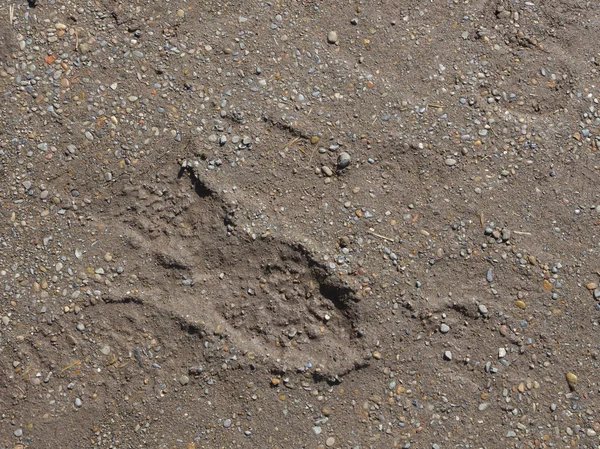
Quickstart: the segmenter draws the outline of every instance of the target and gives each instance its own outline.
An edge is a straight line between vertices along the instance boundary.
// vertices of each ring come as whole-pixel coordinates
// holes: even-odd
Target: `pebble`
[[[445,334],[449,332],[450,331],[450,327],[447,324],[443,323],[440,326],[440,332],[443,334]]]
[[[337,160],[337,169],[342,170],[349,166],[351,162],[351,156],[346,152],[341,152],[338,157]]]
[[[326,446],[329,447],[330,447],[334,445],[336,440],[335,439],[334,437],[328,437],[326,441]]]
[[[486,306],[482,304],[480,304],[479,306],[478,304],[478,309],[479,313],[483,315],[487,315],[488,314],[488,310]]]
[[[321,169],[322,172],[328,177],[329,177],[333,176],[333,172],[329,167],[325,166],[324,165]]]
[[[445,164],[448,166],[452,166],[456,165],[457,161],[457,160],[452,158],[448,158],[445,160]]]
[[[184,375],[183,375],[179,377],[179,383],[183,386],[187,385],[188,384],[190,380],[188,376]]]
[[[450,361],[452,360],[453,356],[451,351],[445,351],[443,356],[445,360]]]
[[[15,437],[21,437],[23,435],[23,431],[20,427],[19,429],[17,429],[13,432]]]
[[[504,348],[499,348],[498,353],[498,357],[501,359],[505,357],[507,353],[506,349]]]
[[[78,323],[76,327],[78,331],[83,332],[85,329],[85,325],[82,323]]]
[[[568,372],[566,375],[566,379],[569,386],[572,390],[574,390],[576,386],[578,381],[578,377],[573,373],[572,372]]]
[[[493,268],[489,268],[486,275],[486,279],[488,283],[494,282],[493,281]]]
[[[230,419],[226,419],[225,421],[224,419],[223,425],[226,429],[227,428],[231,427],[232,423],[232,420]]]
[[[74,402],[75,406],[78,408],[80,408],[81,407],[83,403],[81,399],[80,398],[76,398]]]
[[[333,30],[328,32],[327,39],[328,43],[333,44],[339,43],[338,42],[338,35],[336,31]]]

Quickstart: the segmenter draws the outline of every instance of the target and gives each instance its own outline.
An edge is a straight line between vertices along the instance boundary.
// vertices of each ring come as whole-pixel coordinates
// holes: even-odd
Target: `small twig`
[[[529,232],[517,231],[511,231],[515,234],[520,235],[531,235],[533,234]]]
[[[9,21],[11,26],[13,25],[14,19],[14,5],[9,5]]]
[[[75,33],[76,42],[75,49],[77,51],[79,51],[79,41],[78,32],[77,28],[74,29]]]
[[[61,370],[60,373],[61,374],[66,371],[75,366],[79,366],[81,365],[81,361],[79,360],[76,361],[68,365]]]
[[[395,242],[395,240],[391,238],[378,234],[372,231],[368,231],[368,233],[374,236],[385,240],[391,242]]]
[[[317,150],[318,146],[316,145],[315,145],[308,162],[310,166],[310,164]]]

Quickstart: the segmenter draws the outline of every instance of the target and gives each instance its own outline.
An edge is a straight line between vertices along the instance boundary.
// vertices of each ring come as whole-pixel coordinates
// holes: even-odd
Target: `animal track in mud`
[[[182,318],[182,327],[209,338],[224,339],[229,346],[253,358],[261,358],[272,371],[315,369],[317,378],[331,380],[361,366],[358,362],[363,344],[357,333],[359,319],[358,300],[353,289],[333,275],[302,245],[287,242],[271,237],[255,240],[236,233],[233,207],[217,194],[218,189],[205,183],[189,168],[180,173],[179,180],[163,186],[149,183],[142,188],[131,188],[115,199],[121,206],[120,215],[122,234],[137,256],[127,263],[145,287],[139,289],[140,301],[168,311],[170,315]],[[120,296],[132,302],[132,296],[114,287],[112,297]],[[188,173],[192,182],[191,189],[187,178]]]

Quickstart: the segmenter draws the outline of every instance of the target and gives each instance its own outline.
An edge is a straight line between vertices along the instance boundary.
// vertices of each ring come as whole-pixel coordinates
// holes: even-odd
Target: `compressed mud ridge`
[[[353,448],[597,448],[600,443],[600,344],[599,189],[600,98],[599,5],[580,1],[326,1],[318,0],[189,2],[185,0],[143,1],[0,0],[0,443],[0,448]]]

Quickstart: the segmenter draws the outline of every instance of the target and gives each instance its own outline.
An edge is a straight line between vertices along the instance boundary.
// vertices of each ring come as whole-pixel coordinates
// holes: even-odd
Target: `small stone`
[[[328,437],[326,441],[326,445],[327,447],[331,447],[335,444],[335,440],[336,441],[334,437]]]
[[[373,358],[378,359],[376,360],[380,360],[382,358],[382,354],[378,351],[374,351],[373,354]]]
[[[566,375],[566,379],[569,386],[572,390],[574,390],[577,384],[578,380],[577,376],[573,373],[572,372],[568,372]]]
[[[479,404],[478,409],[480,411],[484,411],[488,408],[490,404],[486,402]]]
[[[440,325],[440,332],[443,334],[445,334],[449,332],[450,331],[450,327],[446,324],[444,323]]]
[[[78,408],[80,408],[81,407],[83,403],[81,399],[80,398],[76,398],[74,402],[75,406]]]
[[[225,135],[221,135],[223,136],[220,136],[219,141],[219,145],[223,146],[224,145],[227,143],[227,137]]]
[[[317,435],[321,434],[322,430],[320,426],[314,426],[312,429],[314,434]]]
[[[595,282],[591,282],[586,284],[586,288],[591,291],[596,289],[598,287],[596,283]]]
[[[23,434],[23,430],[19,428],[20,429],[17,429],[13,432],[15,437],[21,437]]]
[[[516,300],[518,301],[515,301],[515,305],[519,308],[523,310],[527,309],[526,308],[526,303],[520,300]]]
[[[336,31],[333,30],[328,32],[327,39],[328,43],[333,44],[337,44],[339,39]]]
[[[479,313],[483,315],[487,315],[488,314],[488,310],[486,306],[482,304],[480,304],[479,306],[478,304],[478,309]]]
[[[111,351],[111,349],[109,345],[104,345],[100,350],[101,353],[105,355],[109,355]]]
[[[333,172],[329,167],[325,166],[324,165],[321,169],[322,172],[328,177],[329,177],[333,176]]]
[[[500,360],[501,359],[505,357],[507,353],[507,352],[505,348],[499,348],[498,352],[498,356]]]
[[[451,351],[445,351],[443,356],[445,360],[450,361],[451,361],[453,356],[452,355]]]
[[[311,144],[317,144],[319,141],[320,140],[318,136],[312,136],[310,140],[311,142]]]
[[[351,156],[346,152],[341,152],[338,157],[337,162],[337,169],[342,170],[349,166],[351,162]]]
[[[223,426],[226,428],[227,428],[231,427],[232,423],[231,419],[227,419],[223,422]]]
[[[190,380],[188,376],[184,375],[181,375],[178,380],[181,385],[184,386],[188,384]]]
[[[493,282],[493,268],[490,267],[487,272],[486,277],[487,282],[489,283]]]
[[[447,158],[445,161],[445,164],[448,166],[452,166],[456,165],[457,162],[456,159],[451,158]]]
[[[83,332],[85,329],[85,325],[82,323],[78,323],[76,327],[78,331]]]

